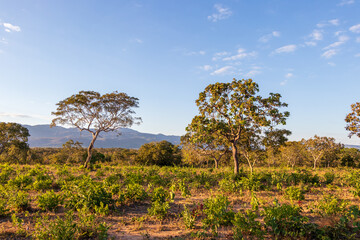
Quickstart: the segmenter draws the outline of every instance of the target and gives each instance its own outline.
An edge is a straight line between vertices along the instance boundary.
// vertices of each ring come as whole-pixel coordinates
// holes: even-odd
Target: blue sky
[[[39,0],[0,0],[0,121],[28,124],[49,124],[52,118],[50,113],[56,109],[55,103],[81,90],[91,90],[103,93],[115,91],[124,92],[140,99],[140,108],[135,111],[143,120],[142,124],[133,128],[143,132],[182,135],[186,126],[197,113],[195,102],[199,94],[209,83],[228,82],[234,79],[251,78],[260,85],[261,94],[265,96],[270,92],[280,92],[291,114],[286,128],[293,132],[292,141],[316,135],[334,137],[339,141],[350,144],[360,144],[360,138],[348,139],[344,119],[350,108],[351,104],[360,100],[360,0],[331,0],[299,1],[273,0],[256,1],[244,0],[209,1],[128,0],[116,1],[82,0],[73,1]]]

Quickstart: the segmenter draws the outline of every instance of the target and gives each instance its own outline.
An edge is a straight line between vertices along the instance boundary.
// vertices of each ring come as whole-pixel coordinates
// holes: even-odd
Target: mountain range
[[[66,142],[71,139],[82,143],[83,147],[87,147],[92,138],[91,134],[88,132],[81,132],[75,128],[66,128],[57,126],[50,128],[50,125],[36,125],[32,126],[28,125],[22,125],[29,130],[30,135],[28,143],[29,142],[30,147],[61,147]],[[175,144],[180,144],[180,136],[157,134],[143,133],[127,128],[123,128],[118,131],[103,133],[105,132],[101,132],[95,143],[95,147],[100,148],[124,148],[135,149],[146,143],[165,140]]]

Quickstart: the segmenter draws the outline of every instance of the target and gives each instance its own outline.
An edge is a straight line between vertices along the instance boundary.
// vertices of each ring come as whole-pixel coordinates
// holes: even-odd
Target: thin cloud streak
[[[272,33],[264,35],[265,36],[260,37],[258,41],[264,43],[268,42],[269,41],[273,38],[276,37],[280,37],[280,32],[276,31],[273,31]]]
[[[358,25],[355,25],[349,28],[350,31],[356,33],[360,33],[360,24],[356,24]]]
[[[297,46],[293,44],[289,45],[286,45],[282,47],[278,48],[273,52],[277,54],[283,53],[287,53],[294,52],[297,48]]]
[[[217,22],[217,21],[229,18],[232,14],[232,11],[228,8],[224,7],[220,4],[215,4],[214,7],[216,11],[216,13],[211,14],[213,15],[208,16],[208,20],[213,22]]]
[[[227,66],[220,68],[211,73],[211,75],[222,75],[229,74],[233,68],[232,66]]]

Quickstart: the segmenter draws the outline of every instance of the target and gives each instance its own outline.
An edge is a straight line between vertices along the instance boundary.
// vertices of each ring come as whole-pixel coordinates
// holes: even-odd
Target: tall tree
[[[287,136],[291,136],[291,131],[284,129],[271,129],[267,131],[266,130],[262,140],[262,144],[264,145],[267,155],[267,161],[269,165],[274,165],[277,158],[277,156],[280,153],[279,148],[285,144],[288,140]]]
[[[0,122],[0,155],[4,155],[4,159],[17,161],[18,162],[24,161],[26,159],[27,153],[29,149],[28,141],[28,137],[30,136],[28,129],[17,123],[10,123]]]
[[[351,137],[354,135],[360,137],[360,102],[356,102],[356,103],[351,105],[352,112],[347,115],[345,119],[345,120],[348,124],[346,126],[346,130],[350,131],[349,137]]]
[[[312,138],[310,138],[306,140],[304,139],[301,140],[305,148],[311,156],[313,161],[313,168],[316,169],[318,163],[322,158],[324,156],[331,153],[335,152],[343,147],[342,146],[342,145],[336,143],[334,138],[328,137],[320,137],[316,135]]]
[[[57,110],[51,113],[57,117],[52,120],[51,126],[62,125],[68,125],[76,127],[81,131],[86,131],[92,133],[92,139],[87,149],[88,154],[84,166],[88,167],[90,162],[95,141],[101,132],[106,132],[118,130],[119,128],[132,126],[134,124],[139,124],[142,118],[133,117],[134,111],[132,109],[138,107],[138,99],[134,97],[130,97],[125,93],[114,92],[101,95],[100,93],[93,91],[81,91],[77,94],[75,94],[57,103]]]
[[[221,159],[227,152],[229,148],[226,140],[216,129],[212,128],[211,122],[203,116],[195,116],[190,124],[186,128],[187,133],[181,137],[181,142],[184,146],[189,144],[193,146],[195,150],[199,152],[202,155],[210,156],[214,160],[215,168],[218,168],[219,162]]]
[[[250,79],[244,80],[238,80],[234,79],[231,83],[217,83],[208,85],[203,92],[200,93],[196,103],[199,109],[200,116],[207,120],[209,129],[215,130],[217,134],[226,140],[231,149],[234,163],[234,173],[239,173],[238,146],[239,142],[246,142],[252,134],[249,133],[257,132],[272,128],[273,126],[286,123],[286,119],[289,115],[289,112],[281,112],[279,108],[288,106],[280,101],[281,95],[277,93],[270,93],[270,97],[264,98],[258,95],[259,89],[259,85]]]
[[[287,166],[291,166],[293,169],[295,166],[299,166],[303,164],[307,158],[307,156],[306,152],[302,143],[297,141],[293,141],[291,142],[287,142],[279,148],[280,153],[281,157],[281,160],[284,161]]]

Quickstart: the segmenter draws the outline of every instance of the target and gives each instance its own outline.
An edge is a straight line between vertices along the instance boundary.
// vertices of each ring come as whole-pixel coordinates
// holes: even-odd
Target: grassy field
[[[105,165],[95,165],[91,171],[83,168],[55,165],[0,165],[0,239],[264,239],[358,239],[360,235],[360,200],[360,171],[348,168],[336,169],[330,168],[315,170],[301,168],[297,169],[273,168],[257,168],[252,176],[245,170],[238,175],[234,175],[231,169],[211,169],[168,167],[129,167]]]

